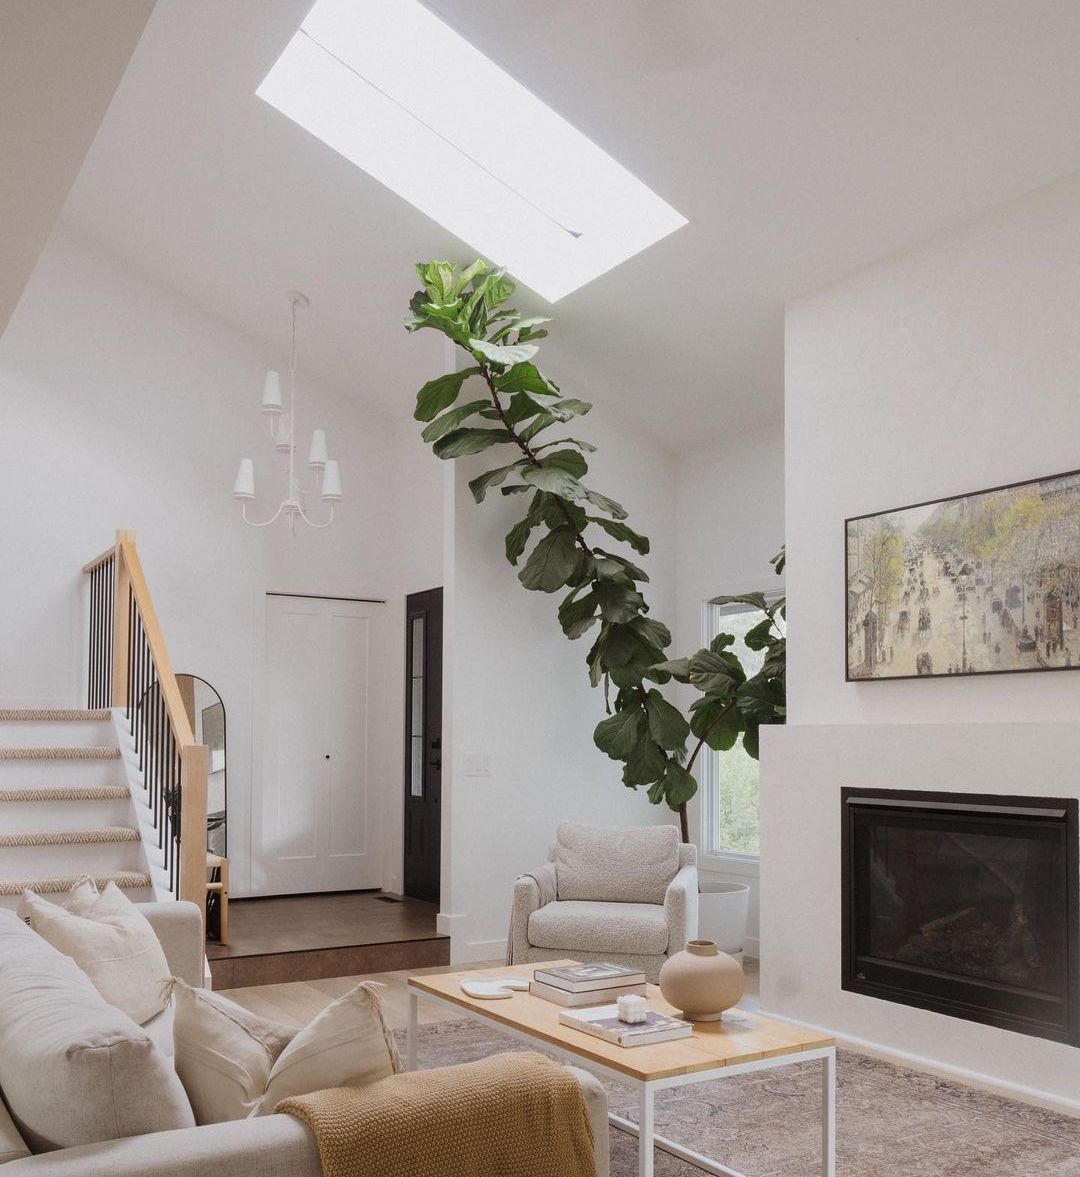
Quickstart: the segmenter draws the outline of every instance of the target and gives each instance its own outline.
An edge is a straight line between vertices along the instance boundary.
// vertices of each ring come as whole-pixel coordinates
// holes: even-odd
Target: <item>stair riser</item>
[[[87,721],[0,721],[0,747],[76,747],[109,746],[115,744],[115,730],[111,720]]]
[[[140,888],[124,889],[123,893],[134,902],[154,902],[156,897],[150,888],[138,887]],[[21,897],[0,895],[0,909],[14,911],[18,909]],[[44,897],[53,902],[63,901],[64,895],[49,895]]]
[[[57,846],[0,847],[0,877],[6,878],[51,876],[108,873],[125,870],[145,870],[145,861],[140,842],[121,842],[65,845]]]
[[[122,762],[118,760],[0,760],[0,788],[72,786],[126,785]]]
[[[14,833],[34,831],[84,829],[107,827],[131,826],[135,822],[130,801],[122,800],[105,801],[10,802],[0,803],[0,833]]]

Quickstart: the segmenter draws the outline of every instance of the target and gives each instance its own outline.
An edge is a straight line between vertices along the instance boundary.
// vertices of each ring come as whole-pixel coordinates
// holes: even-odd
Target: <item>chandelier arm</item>
[[[312,520],[304,510],[301,506],[298,512],[300,516],[309,526],[315,529],[324,529],[330,526],[334,518],[334,507],[332,503],[329,506],[329,517],[324,523],[317,523]]]
[[[268,527],[275,522],[280,516],[285,507],[285,503],[280,504],[277,510],[268,520],[260,523],[248,518],[247,511],[247,502],[242,503],[242,519],[247,525],[258,528]]]

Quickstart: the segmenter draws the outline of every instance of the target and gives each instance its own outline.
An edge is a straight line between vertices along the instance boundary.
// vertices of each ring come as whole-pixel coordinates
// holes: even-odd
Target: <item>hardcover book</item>
[[[603,962],[539,968],[534,971],[534,979],[550,986],[572,992],[582,992],[606,989],[618,985],[642,984],[646,982],[645,974],[639,970],[616,964]]]
[[[557,988],[534,979],[530,984],[530,993],[545,1000],[567,1007],[582,1007],[609,1004],[619,996],[628,995],[647,996],[646,984],[617,985],[601,990],[574,992]]]
[[[690,1036],[694,1030],[690,1022],[651,1010],[647,1012],[646,1022],[640,1023],[627,1023],[619,1020],[616,1005],[607,1005],[575,1012],[563,1012],[558,1015],[560,1023],[585,1032],[623,1047],[646,1045]]]

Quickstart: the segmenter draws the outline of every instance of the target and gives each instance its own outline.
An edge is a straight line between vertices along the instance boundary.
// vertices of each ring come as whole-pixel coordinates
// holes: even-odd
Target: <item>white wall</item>
[[[786,502],[789,611],[789,726],[769,732],[763,755],[762,992],[765,1007],[901,1050],[910,1048],[934,1063],[978,1069],[995,1081],[1034,1086],[1075,1099],[1078,1075],[1053,1045],[867,999],[840,999],[838,950],[833,939],[839,904],[838,871],[839,787],[846,782],[920,788],[969,788],[965,761],[983,766],[982,790],[1076,795],[1073,769],[1059,770],[1063,747],[1077,746],[1080,675],[1038,674],[854,683],[844,682],[844,517],[1076,468],[1080,423],[1080,177],[1073,177],[1024,198],[789,306],[786,337]],[[821,941],[807,946],[804,925],[809,913],[818,913]],[[1052,741],[1029,724],[1054,722]],[[894,736],[883,725],[919,725]]]
[[[306,428],[323,424],[341,464],[347,498],[332,529],[289,535],[283,525],[258,531],[243,526],[229,492],[240,454],[252,455],[267,501],[276,489],[280,458],[271,450],[257,406],[265,368],[286,365],[287,308],[283,308],[282,352],[273,352],[158,287],[69,230],[54,233],[0,345],[0,469],[6,502],[1,535],[7,570],[0,586],[0,699],[84,703],[81,564],[110,544],[116,527],[133,527],[177,671],[197,672],[218,688],[228,709],[229,843],[236,894],[249,890],[249,815],[252,798],[253,673],[261,638],[261,603],[267,590],[389,598],[372,669],[371,775],[376,805],[382,810],[387,875],[400,874],[402,659],[402,593],[437,584],[442,563],[439,488],[413,438],[351,398],[307,380],[300,412]]]
[[[711,445],[679,455],[676,486],[676,574],[677,600],[674,648],[679,656],[697,650],[704,640],[704,604],[718,595],[781,588],[784,582],[775,576],[769,562],[784,543],[784,443],[782,423],[765,429],[734,433]],[[758,865],[702,858],[702,878],[748,883],[751,888],[750,914],[747,931],[747,950],[752,956],[758,953]],[[700,806],[695,799],[690,808],[691,830],[700,828]],[[682,698],[687,706],[696,693],[686,687]]]
[[[460,462],[456,472],[452,574],[448,579],[453,655],[453,679],[448,728],[453,734],[449,812],[450,891],[443,894],[444,926],[451,932],[454,961],[501,956],[505,948],[512,884],[516,875],[545,861],[559,821],[570,820],[602,825],[630,825],[673,820],[669,810],[650,806],[644,794],[623,787],[619,767],[592,744],[592,729],[603,716],[603,693],[589,687],[584,658],[593,638],[566,641],[555,613],[562,594],[526,592],[503,555],[503,536],[524,509],[522,497],[503,498],[496,490],[478,507],[465,483],[491,460],[485,461]],[[614,418],[612,393],[595,389],[596,410],[575,426],[572,434],[592,439],[601,449],[590,457],[588,484],[622,502],[630,513],[630,523],[654,541],[650,556],[640,561],[653,578],[645,591],[655,616],[670,623],[674,613],[674,460],[662,449],[623,428]],[[490,757],[490,776],[466,775],[466,757]],[[552,374],[570,387],[570,377],[552,367]]]

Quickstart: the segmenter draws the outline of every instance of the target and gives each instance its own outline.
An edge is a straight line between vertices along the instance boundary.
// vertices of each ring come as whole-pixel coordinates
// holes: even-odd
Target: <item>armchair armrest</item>
[[[523,959],[529,946],[527,934],[529,917],[532,913],[556,898],[556,871],[554,862],[547,862],[538,868],[517,878],[514,885],[512,909],[507,954],[507,963],[512,964]]]
[[[669,885],[665,894],[664,907],[668,930],[668,956],[685,949],[687,942],[697,936],[698,924],[698,881],[696,865],[686,865],[679,869]]]

